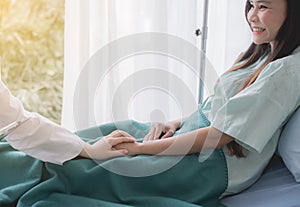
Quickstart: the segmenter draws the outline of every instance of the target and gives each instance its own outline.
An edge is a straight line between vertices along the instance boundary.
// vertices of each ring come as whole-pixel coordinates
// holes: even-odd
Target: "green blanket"
[[[127,206],[146,207],[190,207],[194,206],[213,207],[224,206],[218,202],[218,198],[225,190],[227,186],[227,169],[225,159],[222,150],[215,150],[206,161],[200,162],[198,154],[193,154],[182,157],[176,156],[146,156],[124,157],[117,158],[98,163],[92,160],[78,158],[67,162],[62,166],[41,162],[11,148],[7,142],[3,141],[0,145],[0,207],[13,203],[20,207],[57,207],[61,206],[84,207],[96,206],[107,207],[123,207]],[[76,133],[87,141],[93,142],[100,137],[107,134],[116,129],[122,129],[136,137],[143,137],[149,129],[150,125],[131,121],[108,124],[78,132]],[[209,124],[201,112],[197,112],[188,119],[176,133],[183,133]]]

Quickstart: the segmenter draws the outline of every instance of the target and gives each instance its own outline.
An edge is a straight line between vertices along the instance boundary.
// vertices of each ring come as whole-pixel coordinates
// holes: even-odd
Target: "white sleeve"
[[[25,110],[21,102],[15,97],[11,93],[0,79],[0,129],[16,121],[21,123],[6,136],[6,139],[12,147],[40,160],[57,164],[62,164],[66,161],[71,159],[79,155],[83,148],[83,140],[73,133],[36,113],[32,113]]]

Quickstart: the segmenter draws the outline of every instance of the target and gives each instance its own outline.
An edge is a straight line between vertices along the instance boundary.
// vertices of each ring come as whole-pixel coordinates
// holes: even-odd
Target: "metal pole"
[[[201,35],[201,48],[200,71],[199,90],[199,98],[198,103],[200,104],[203,102],[204,90],[205,69],[206,59],[206,44],[207,40],[208,26],[207,27],[208,21],[208,0],[204,0],[203,5],[204,10],[203,15],[203,19]]]

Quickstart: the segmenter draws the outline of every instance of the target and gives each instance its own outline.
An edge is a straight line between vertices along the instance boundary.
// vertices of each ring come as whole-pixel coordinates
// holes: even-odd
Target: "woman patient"
[[[228,186],[225,194],[237,193],[253,184],[259,177],[275,151],[282,127],[289,117],[300,104],[300,46],[300,28],[296,26],[300,18],[300,0],[247,0],[245,14],[253,36],[253,41],[247,51],[237,60],[235,65],[222,75],[215,86],[215,93],[204,102],[199,109],[199,113],[203,113],[210,122],[209,126],[201,128],[175,136],[171,136],[183,125],[179,120],[164,124],[159,123],[154,124],[142,143],[137,142],[117,145],[116,149],[127,149],[130,155],[144,154],[149,155],[177,155],[201,152],[209,149],[222,148],[225,154],[228,171]],[[120,136],[132,137],[124,133]]]
[[[94,206],[179,206],[221,206],[212,199],[218,200],[221,196],[237,193],[253,184],[259,177],[274,153],[282,127],[300,104],[300,27],[296,26],[300,23],[300,0],[246,0],[245,15],[253,35],[253,41],[248,50],[239,57],[234,66],[221,76],[215,86],[214,94],[206,99],[196,112],[182,122],[175,121],[164,124],[160,123],[153,124],[151,129],[144,134],[143,142],[138,142],[133,139],[140,137],[139,133],[125,127],[118,127],[107,131],[108,137],[99,140],[92,145],[86,145],[76,136],[62,130],[62,134],[73,137],[70,141],[76,143],[70,154],[61,158],[56,158],[55,154],[64,155],[63,148],[58,147],[64,144],[71,146],[68,139],[59,140],[58,135],[48,136],[47,143],[57,142],[57,152],[53,153],[47,149],[53,163],[61,163],[79,155],[96,159],[102,159],[127,154],[135,157],[123,157],[106,161],[103,165],[111,167],[114,163],[117,168],[136,162],[138,167],[152,167],[167,164],[177,155],[185,155],[177,165],[165,171],[152,176],[136,177],[120,176],[97,167],[86,160],[75,160],[68,163],[59,169],[53,165],[54,170],[61,170],[53,180],[63,177],[63,182],[68,183],[68,187],[64,187],[58,182],[50,187],[51,191],[59,192],[48,197],[40,194],[45,191],[46,181],[40,188],[36,187],[23,196],[20,202],[26,203],[30,206],[41,201],[53,202],[57,199],[66,206],[86,206],[92,203],[83,203],[90,197]],[[6,138],[12,145],[38,158],[44,156],[37,152],[38,146],[33,151],[30,147],[24,149],[20,139],[14,138],[13,133],[18,133],[17,128]],[[82,198],[60,199],[63,192],[67,196],[81,194]],[[84,138],[96,128],[91,128],[77,133]],[[203,162],[199,162],[198,155],[202,157],[202,152],[209,152]],[[141,128],[149,128],[147,124],[138,123]],[[104,129],[109,125],[102,125],[95,129]],[[35,125],[35,121],[28,123]],[[36,123],[41,123],[38,118]],[[40,152],[45,149],[42,146]],[[77,202],[69,203],[73,200]]]

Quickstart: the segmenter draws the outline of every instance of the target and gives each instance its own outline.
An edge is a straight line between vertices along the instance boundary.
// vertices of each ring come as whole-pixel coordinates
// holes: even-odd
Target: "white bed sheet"
[[[267,169],[259,180],[252,186],[248,189],[238,194],[222,199],[223,204],[229,207],[300,207],[300,183],[297,183],[294,178],[280,159],[276,164]]]

